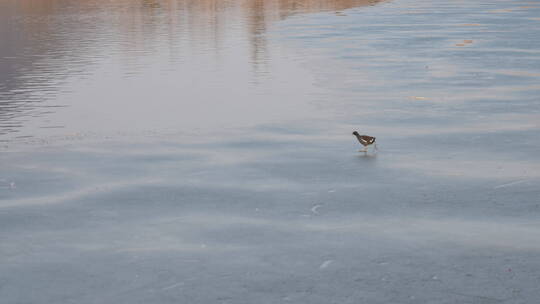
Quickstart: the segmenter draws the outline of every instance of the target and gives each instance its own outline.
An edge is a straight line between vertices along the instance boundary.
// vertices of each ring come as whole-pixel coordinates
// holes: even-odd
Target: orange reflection
[[[62,36],[48,18],[65,13],[67,17],[82,18],[82,23],[70,22],[69,31],[74,32],[84,31],[83,35],[92,33],[88,26],[100,29],[100,22],[109,23],[108,28],[117,28],[124,35],[131,37],[125,43],[127,49],[133,49],[134,45],[151,44],[155,38],[164,36],[163,27],[167,28],[166,32],[171,43],[187,34],[190,39],[211,48],[218,48],[227,34],[228,28],[234,25],[243,26],[250,40],[252,51],[252,62],[257,63],[265,58],[265,41],[264,34],[271,23],[288,17],[294,14],[327,11],[340,11],[356,7],[376,4],[381,0],[140,0],[136,1],[128,0],[96,0],[80,1],[44,0],[8,0],[2,4],[2,10],[9,15],[23,15],[35,21],[23,23],[24,28],[20,29],[28,34],[18,36],[39,35]],[[98,14],[114,15],[114,18],[104,18]],[[90,16],[94,19],[91,23],[85,19]]]

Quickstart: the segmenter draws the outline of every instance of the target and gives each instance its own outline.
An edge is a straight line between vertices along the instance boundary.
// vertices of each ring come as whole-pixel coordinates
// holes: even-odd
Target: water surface
[[[0,298],[10,303],[503,303],[536,303],[540,281],[540,115],[540,1],[482,1],[403,0],[385,1],[100,1],[7,1],[0,2],[0,138],[3,142],[0,158]],[[354,129],[377,137],[379,153],[362,154],[351,133]]]
[[[373,4],[369,1],[335,1],[84,1],[3,1],[2,6],[2,44],[0,48],[2,79],[0,90],[3,108],[0,132],[4,141],[22,137],[40,138],[55,135],[98,133],[102,136],[128,132],[171,129],[185,131],[250,125],[272,121],[310,117],[309,104],[318,90],[313,84],[313,75],[300,66],[299,54],[289,51],[278,41],[269,41],[268,32],[279,21],[301,13],[340,10]]]

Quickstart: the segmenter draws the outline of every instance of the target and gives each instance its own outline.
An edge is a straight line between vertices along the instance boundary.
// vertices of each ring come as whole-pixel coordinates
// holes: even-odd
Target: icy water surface
[[[510,303],[536,303],[540,297],[540,1],[481,1],[399,0],[378,2],[306,0],[302,1],[25,1],[0,2],[0,249],[0,303]],[[377,136],[378,153],[359,154],[352,130]]]

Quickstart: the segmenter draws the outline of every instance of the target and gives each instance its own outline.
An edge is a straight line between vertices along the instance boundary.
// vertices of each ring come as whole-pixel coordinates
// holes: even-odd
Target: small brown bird
[[[374,144],[375,151],[376,149],[377,151],[377,147],[375,143],[376,138],[371,136],[365,135],[361,135],[356,131],[355,130],[352,134],[357,138],[360,143],[361,144],[365,147],[363,150],[359,150],[359,152],[367,152],[368,146]]]

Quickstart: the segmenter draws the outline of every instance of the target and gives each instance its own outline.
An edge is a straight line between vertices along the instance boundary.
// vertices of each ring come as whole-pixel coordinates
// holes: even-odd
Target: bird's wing
[[[373,137],[366,135],[362,135],[359,137],[368,142],[371,142],[375,140],[375,137]]]

